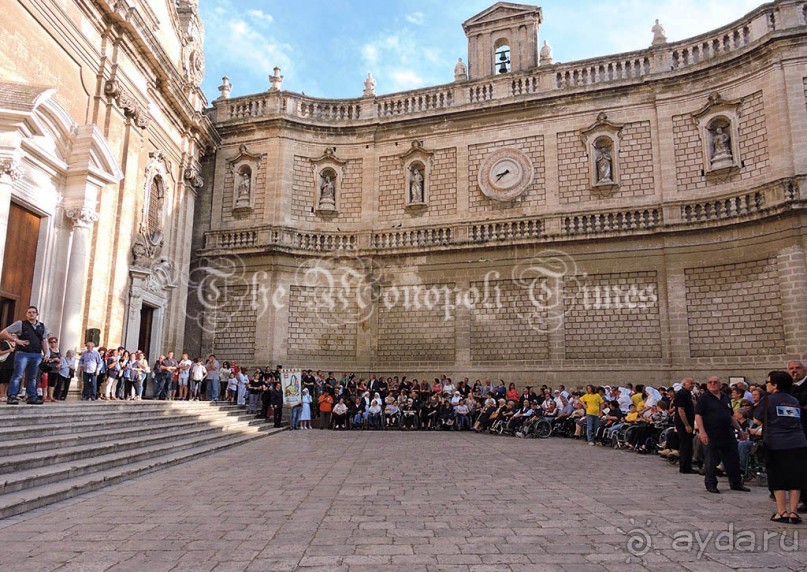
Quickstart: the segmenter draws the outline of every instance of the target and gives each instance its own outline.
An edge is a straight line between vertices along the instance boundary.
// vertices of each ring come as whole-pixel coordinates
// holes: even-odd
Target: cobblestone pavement
[[[0,522],[0,569],[4,571],[101,570],[161,572],[171,570],[321,570],[492,571],[685,570],[711,572],[733,569],[807,569],[807,526],[775,525],[767,520],[774,509],[765,490],[754,487],[751,493],[731,492],[721,479],[722,496],[706,494],[701,477],[680,474],[662,459],[556,439],[528,440],[466,433],[332,432],[312,431],[287,432]]]

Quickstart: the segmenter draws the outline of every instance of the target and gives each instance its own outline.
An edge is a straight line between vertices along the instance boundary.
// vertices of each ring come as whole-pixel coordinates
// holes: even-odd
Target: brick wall
[[[776,260],[771,258],[762,260],[716,266],[685,269],[686,283],[687,315],[691,357],[760,356],[784,353],[784,338],[780,291]]]
[[[766,172],[769,167],[769,157],[766,126],[764,114],[763,92],[759,91],[745,97],[739,109],[739,139],[740,153],[743,166],[739,171],[734,171],[728,175],[711,181],[701,175],[704,165],[703,151],[699,128],[695,124],[690,114],[673,116],[673,134],[674,138],[677,186],[679,191],[689,191],[704,188],[708,185],[730,183],[750,178]]]
[[[581,278],[576,282],[572,280],[566,282],[564,301],[565,311],[565,353],[567,359],[604,359],[661,358],[661,334],[658,295],[657,275],[655,271],[636,272],[589,275]]]
[[[206,327],[215,328],[215,334],[213,338],[213,351],[221,360],[236,361],[243,363],[252,363],[255,355],[255,327],[257,320],[256,309],[251,305],[252,295],[252,288],[245,285],[230,285],[227,289],[227,296],[224,304],[215,315],[208,311]]]
[[[344,168],[344,175],[337,178],[337,202],[338,214],[326,217],[328,222],[336,222],[351,223],[360,221],[362,184],[362,159],[348,160]],[[307,157],[295,156],[293,164],[292,209],[292,220],[314,222],[324,219],[315,212],[311,212],[312,207],[316,207],[317,193],[312,164]]]
[[[618,162],[620,188],[612,195],[616,197],[636,197],[654,194],[652,135],[649,122],[636,122],[623,125]],[[578,131],[557,133],[558,157],[558,176],[559,198],[561,204],[579,203],[596,199],[591,190],[589,166],[585,148]]]
[[[529,213],[539,210],[537,208],[545,203],[545,165],[543,136],[533,136],[514,139],[503,140],[493,143],[478,144],[469,146],[468,152],[469,170],[468,178],[469,190],[469,212],[514,211],[513,215],[523,210]],[[515,147],[527,154],[533,162],[534,174],[532,185],[519,197],[509,202],[501,202],[490,199],[484,195],[478,185],[477,174],[481,164],[488,155],[503,147]]]
[[[487,303],[474,304],[471,310],[471,359],[474,363],[509,362],[523,360],[544,360],[549,358],[548,324],[546,320],[546,312],[535,307],[530,300],[530,291],[510,280],[490,282],[473,282],[470,287],[477,290],[483,296],[489,292]]]
[[[357,309],[355,302],[344,307],[337,303],[333,308],[327,307],[318,290],[312,287],[290,286],[289,293],[288,338],[288,356],[295,358],[310,358],[314,359],[329,358],[354,358],[356,354]]]
[[[455,333],[456,321],[452,313],[447,320],[442,303],[445,299],[442,292],[445,287],[452,292],[454,283],[421,284],[416,292],[410,288],[410,303],[408,308],[404,303],[402,294],[398,303],[393,303],[387,290],[382,290],[381,297],[382,302],[377,305],[378,320],[377,357],[384,363],[416,362],[421,363],[453,363],[455,359]],[[431,295],[427,298],[426,291],[439,292],[439,302],[435,305],[430,303],[435,297]],[[389,303],[382,303],[386,299]],[[415,304],[416,299],[420,304]]]

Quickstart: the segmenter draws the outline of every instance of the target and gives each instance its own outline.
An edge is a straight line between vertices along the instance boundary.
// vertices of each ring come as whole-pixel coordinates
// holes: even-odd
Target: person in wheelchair
[[[392,427],[398,427],[400,422],[400,409],[396,401],[394,399],[386,405],[384,413],[385,425],[387,428]]]
[[[340,397],[337,404],[334,407],[332,414],[332,427],[334,430],[338,429],[342,429],[344,430],[348,428],[348,409],[344,398]]]
[[[363,428],[367,419],[367,402],[361,397],[356,397],[352,412],[351,413],[351,427],[353,428],[358,427]]]
[[[516,411],[512,417],[508,428],[514,435],[518,435],[524,422],[534,414],[528,398],[524,398],[521,404],[521,408]]]
[[[383,412],[381,407],[378,401],[374,399],[371,404],[368,410],[368,426],[373,429],[378,429],[382,427]]]
[[[403,405],[401,409],[401,429],[418,429],[418,421],[419,419],[418,412],[414,404],[414,400],[410,397]]]
[[[420,429],[422,430],[433,429],[435,425],[435,421],[437,413],[437,401],[433,396],[425,399],[419,409],[420,423]]]
[[[496,402],[493,398],[489,397],[486,400],[478,418],[473,426],[473,431],[482,431],[487,430],[492,422],[491,417],[497,410],[497,406]]]
[[[613,400],[606,404],[595,439],[595,441],[599,441],[602,443],[610,443],[610,431],[608,430],[621,423],[624,415],[621,411],[619,403],[617,400]]]

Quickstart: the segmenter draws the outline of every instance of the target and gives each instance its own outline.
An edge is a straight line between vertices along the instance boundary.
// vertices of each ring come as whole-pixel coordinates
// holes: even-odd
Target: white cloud
[[[405,16],[406,21],[413,24],[418,25],[423,25],[425,20],[423,12],[414,12]]]
[[[392,92],[399,91],[404,91],[418,88],[423,86],[425,82],[423,78],[413,70],[399,69],[397,70],[392,70],[389,75],[392,82],[391,87]]]
[[[271,14],[265,12],[259,9],[248,10],[247,14],[259,23],[264,23],[269,24],[273,23],[274,19]]]
[[[378,93],[388,93],[408,90],[445,82],[446,71],[441,64],[445,63],[438,49],[424,44],[411,29],[405,28],[394,33],[382,32],[373,39],[360,47],[361,58],[367,70],[372,72],[378,83]],[[445,73],[435,75],[434,70]],[[449,67],[453,68],[453,63]]]
[[[257,75],[263,75],[264,89],[269,89],[267,76],[271,74],[275,66],[282,67],[284,75],[293,69],[292,46],[279,41],[263,30],[272,20],[272,16],[260,10],[250,10],[242,12],[235,8],[230,0],[220,0],[204,20],[205,32],[207,75],[212,75],[217,78],[223,75],[229,76],[234,86],[234,96],[247,93],[254,93],[256,89],[245,86],[246,82],[254,82]],[[239,78],[243,78],[244,82],[239,88]]]

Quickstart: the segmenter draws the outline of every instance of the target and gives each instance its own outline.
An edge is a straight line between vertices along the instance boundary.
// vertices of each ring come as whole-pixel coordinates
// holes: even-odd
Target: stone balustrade
[[[223,123],[257,117],[295,117],[316,123],[333,124],[387,121],[437,112],[445,113],[491,102],[504,103],[513,98],[557,96],[559,91],[586,89],[603,84],[643,82],[653,78],[667,78],[688,72],[693,66],[706,65],[710,62],[741,55],[774,34],[802,33],[807,17],[802,4],[791,0],[777,4],[764,5],[736,22],[699,36],[638,51],[574,62],[540,66],[526,72],[505,74],[489,78],[454,83],[406,92],[374,97],[347,99],[319,99],[288,91],[268,92],[236,98],[216,100],[210,113],[214,122]]]
[[[807,183],[796,179],[787,179],[769,183],[750,191],[700,200],[673,201],[660,205],[552,214],[493,221],[475,222],[471,221],[402,229],[360,229],[349,232],[327,232],[268,226],[241,229],[209,231],[205,233],[204,254],[250,252],[277,250],[301,253],[350,253],[359,255],[478,247],[483,244],[492,247],[504,243],[528,244],[585,238],[668,232],[688,232],[697,228],[735,224],[756,216],[777,216],[783,209],[802,209],[807,205],[800,197],[799,187]]]

